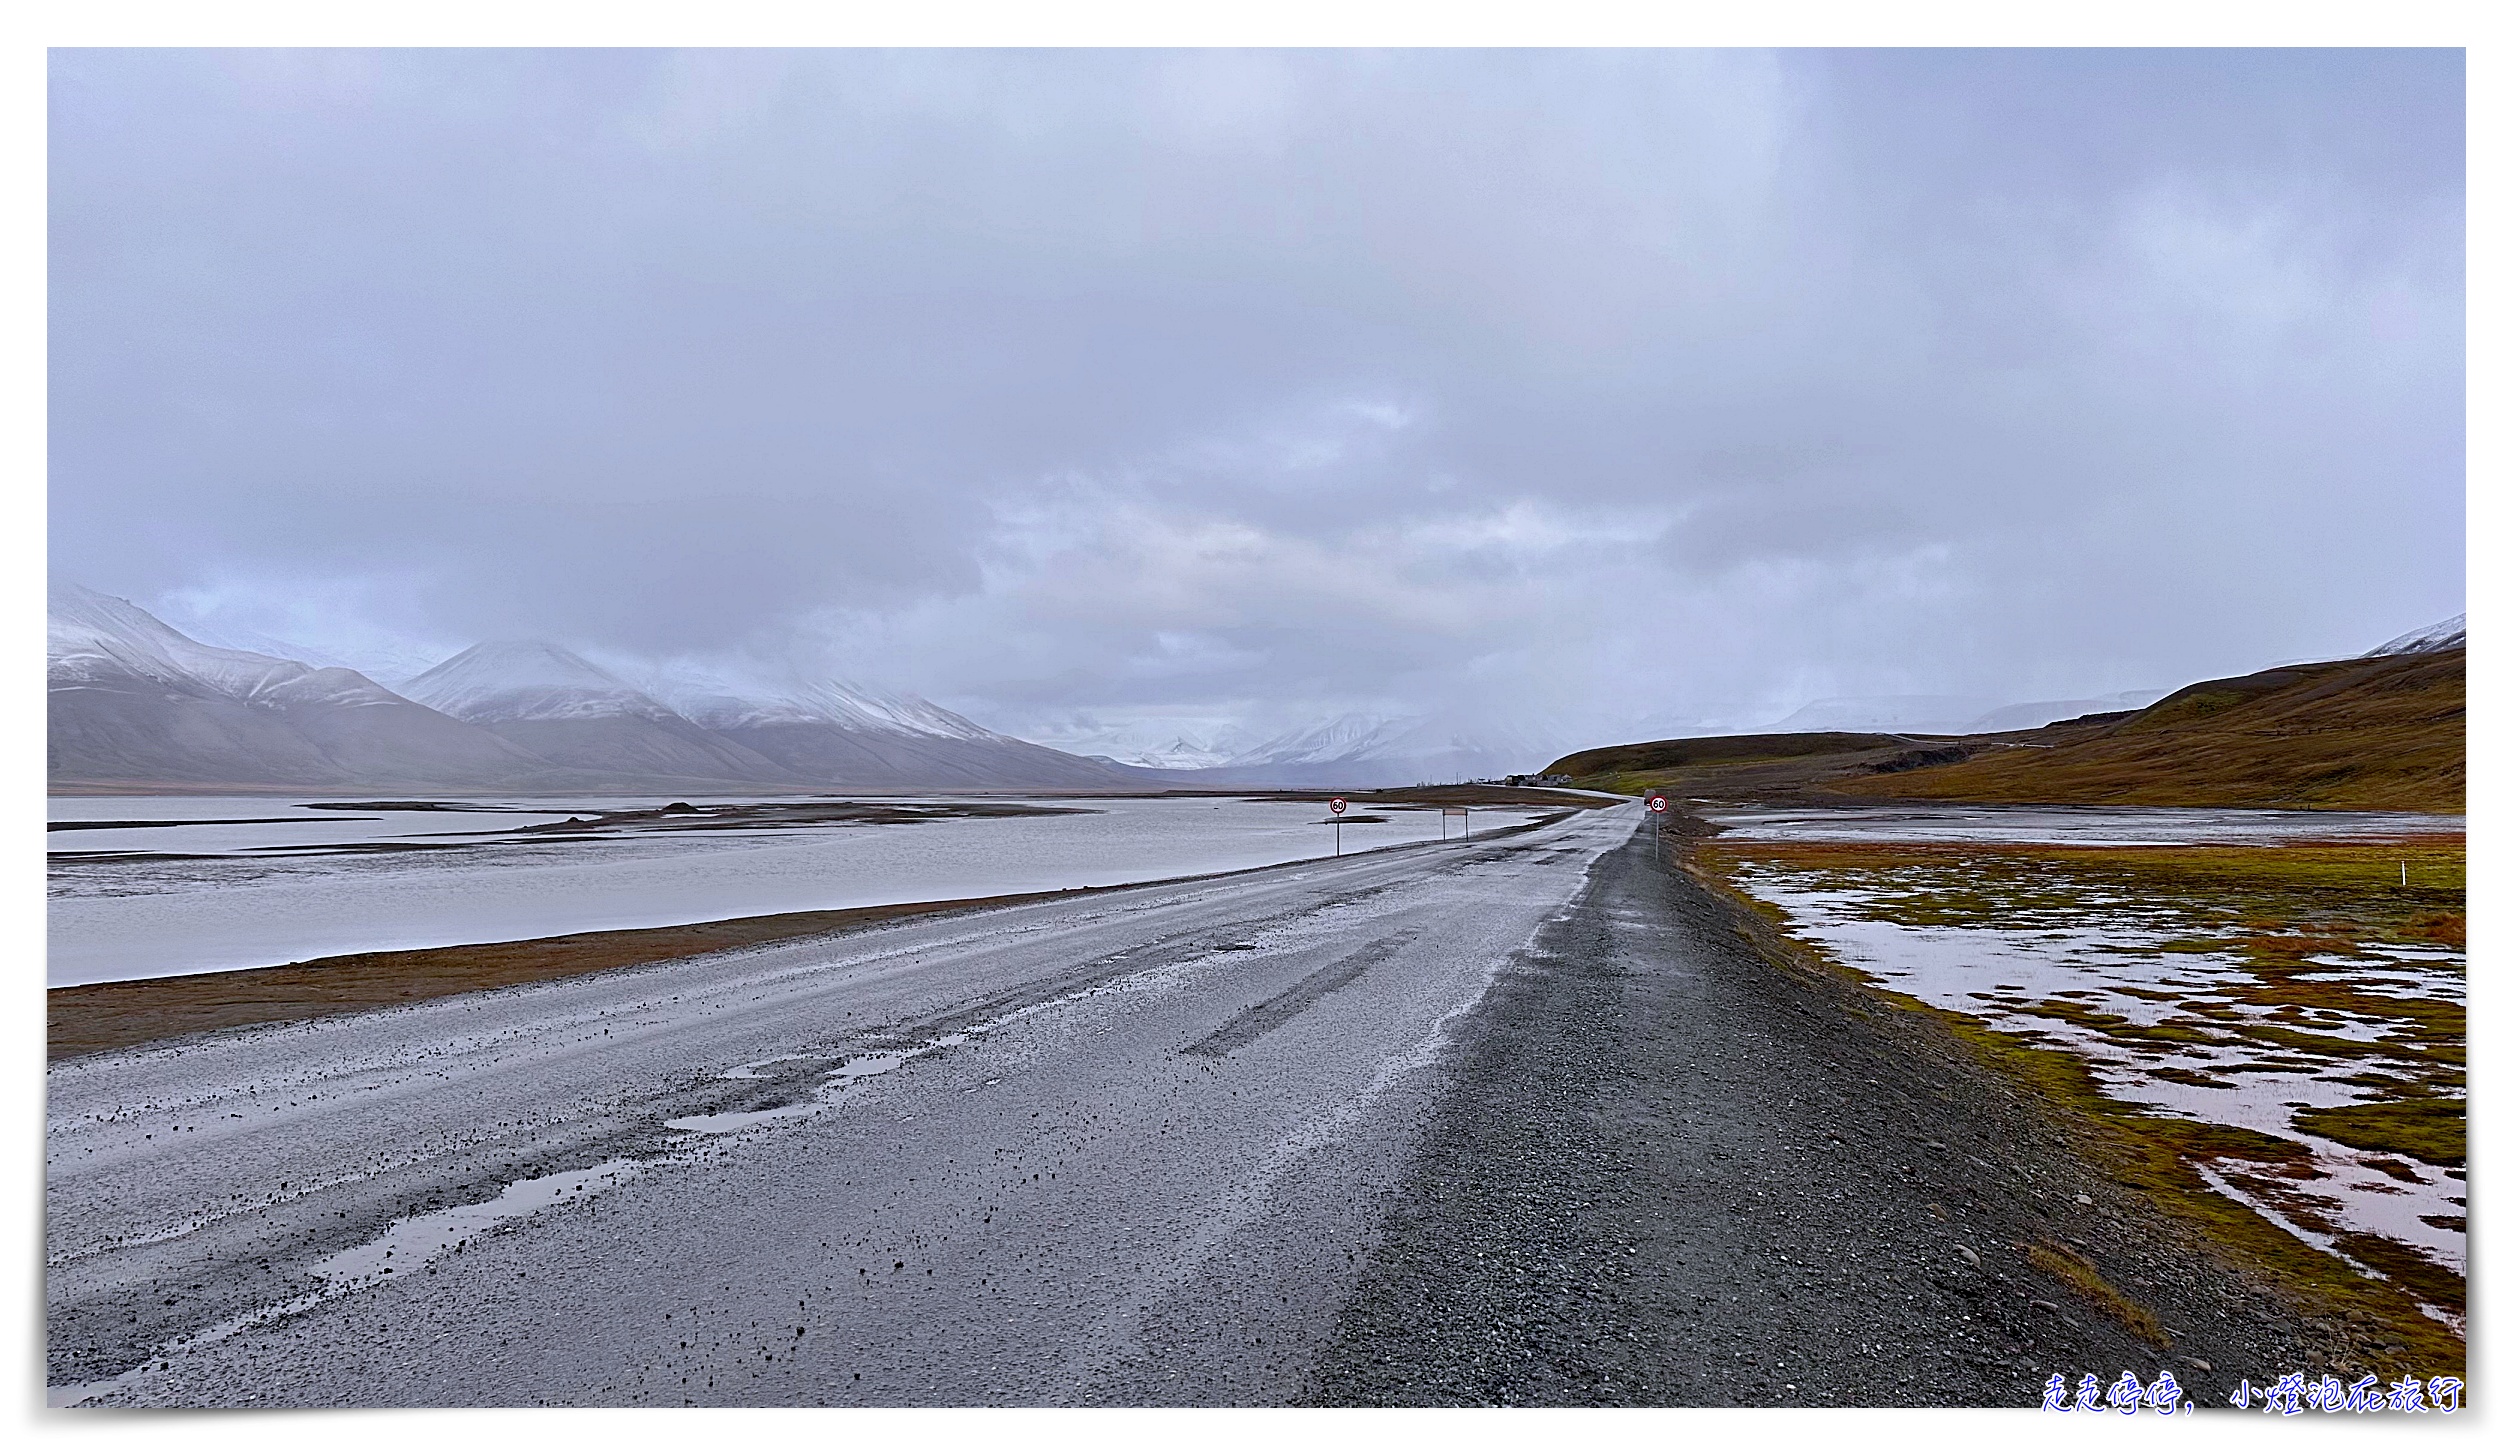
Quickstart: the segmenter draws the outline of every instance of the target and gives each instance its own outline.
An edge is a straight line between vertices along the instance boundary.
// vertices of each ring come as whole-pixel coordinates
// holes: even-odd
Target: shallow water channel
[[[660,798],[366,800],[312,795],[293,797],[69,797],[50,800],[47,983],[54,986],[275,965],[328,955],[502,941],[800,911],[923,902],[1123,884],[1252,868],[1334,854],[1339,833],[1317,801],[1235,797],[692,799],[684,815]],[[1427,808],[1356,802],[1340,828],[1340,850],[1350,853],[1465,834],[1467,823]],[[1475,808],[1470,821],[1476,837],[1534,820],[1542,808]]]

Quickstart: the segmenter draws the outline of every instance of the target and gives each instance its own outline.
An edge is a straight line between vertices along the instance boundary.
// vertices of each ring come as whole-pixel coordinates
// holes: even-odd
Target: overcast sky
[[[2091,696],[2355,651],[2463,608],[2463,74],[2456,53],[55,52],[51,105],[51,559],[54,572],[195,624],[279,637],[383,669],[487,637],[550,637],[615,661],[834,672],[923,693],[1003,730],[1071,742],[1089,731],[1230,724],[1268,732],[1348,709],[1550,721],[1575,739],[1774,718],[1813,698],[1926,693],[2014,700]]]

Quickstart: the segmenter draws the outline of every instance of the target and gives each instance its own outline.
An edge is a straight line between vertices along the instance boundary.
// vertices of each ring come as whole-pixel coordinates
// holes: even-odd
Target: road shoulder
[[[2350,1370],[2348,1342],[2212,1254],[2192,1233],[2092,1167],[2052,1110],[1987,1068],[1943,1027],[1840,978],[1786,968],[1753,951],[1734,907],[1660,862],[1641,838],[1600,860],[1578,905],[1498,985],[1474,1018],[1398,1206],[1303,1395],[1322,1404],[2034,1405],[2050,1375],[2173,1374],[2211,1404],[2238,1379]]]

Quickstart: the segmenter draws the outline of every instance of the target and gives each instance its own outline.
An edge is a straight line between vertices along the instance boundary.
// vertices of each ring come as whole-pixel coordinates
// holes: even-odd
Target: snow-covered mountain
[[[356,672],[196,642],[128,602],[69,583],[56,583],[50,588],[48,606],[48,682],[86,684],[142,679],[181,691],[270,705],[328,702],[339,704],[379,704],[402,700]]]
[[[1003,736],[921,699],[836,681],[801,682],[762,691],[707,677],[656,678],[639,686],[554,643],[496,642],[478,645],[404,684],[411,696],[463,720],[479,724],[554,762],[589,769],[621,765],[646,773],[786,786],[898,789],[1059,789],[1140,787],[1126,771]]]
[[[1390,748],[1422,720],[1347,713],[1310,727],[1279,735],[1231,759],[1224,767],[1285,767],[1373,760],[1390,756]]]
[[[1189,735],[1181,735],[1148,744],[1127,743],[1114,752],[1097,755],[1117,763],[1152,769],[1189,770],[1215,767],[1229,762],[1243,751],[1225,739],[1222,743]]]
[[[2136,691],[2111,694],[2098,698],[2039,701],[2013,704],[1985,713],[1965,726],[1963,731],[1971,733],[2016,731],[2039,727],[2063,720],[2092,714],[2135,711],[2160,700],[2166,693],[2159,691]]]
[[[1933,733],[1959,733],[1985,715],[1999,711],[1997,699],[1949,695],[1904,694],[1824,699],[1809,703],[1777,721],[1753,730],[1768,733],[1863,731]]]
[[[548,783],[550,766],[508,742],[395,694],[357,672],[199,643],[130,603],[64,581],[50,588],[48,607],[48,767],[55,782],[185,785],[530,787]]]
[[[2366,655],[2373,656],[2409,655],[2466,647],[2466,614],[2464,613],[2389,641]]]
[[[662,684],[657,693],[694,720],[720,730],[796,724],[832,725],[855,731],[889,733],[978,741],[1001,736],[923,699],[832,679],[765,692],[743,693],[716,685]]]
[[[249,630],[230,627],[207,629],[179,618],[161,617],[153,619],[195,642],[207,647],[243,651],[281,660],[297,662],[316,667],[335,667],[358,671],[373,681],[384,683],[392,681],[392,676],[296,642]]]
[[[592,772],[716,781],[730,785],[788,783],[792,777],[772,762],[686,718],[648,694],[561,646],[537,641],[496,641],[477,644],[401,685],[404,692],[417,701],[457,719],[481,726],[552,763]]]
[[[1464,723],[1437,716],[1386,716],[1350,712],[1270,739],[1217,765],[1170,776],[1199,783],[1278,787],[1379,787],[1452,782],[1533,772],[1577,745],[1560,732],[1538,724]]]
[[[1146,774],[1004,737],[923,700],[830,681],[744,694],[718,684],[639,686],[554,643],[483,642],[389,689],[357,671],[196,641],[131,603],[64,582],[51,589],[48,660],[51,779],[59,786],[312,787],[428,791],[610,791],[642,793],[859,788],[899,790],[1102,789],[1145,786]]]
[[[1402,783],[1459,781],[1535,772],[1577,745],[1577,736],[1549,723],[1533,721],[1464,720],[1432,715],[1394,720],[1358,740],[1340,763],[1373,766],[1381,776]]]
[[[1145,786],[1143,776],[1118,766],[998,734],[923,699],[832,679],[761,691],[671,689],[665,694],[713,732],[804,780],[866,787],[1113,789]]]
[[[669,707],[561,646],[538,641],[494,641],[477,644],[399,685],[407,695],[452,716],[475,722],[532,721],[629,716],[665,721],[678,717]]]
[[[1196,770],[1217,767],[1236,759],[1254,746],[1253,736],[1211,721],[1152,718],[1111,724],[1090,713],[1043,724],[1032,733],[1035,740],[1065,752],[1100,759],[1117,765],[1159,770]]]
[[[1714,736],[1732,733],[1871,732],[1951,735],[2021,730],[2092,713],[2136,710],[2162,698],[2161,691],[2133,691],[2080,699],[2046,700],[2001,704],[1990,698],[1955,695],[1908,694],[1826,698],[1811,702],[1776,720],[1749,726],[1701,724],[1666,736]]]

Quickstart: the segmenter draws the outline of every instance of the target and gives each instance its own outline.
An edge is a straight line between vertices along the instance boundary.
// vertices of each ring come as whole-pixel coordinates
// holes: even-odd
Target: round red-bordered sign
[[[1340,815],[1346,811],[1347,801],[1341,797],[1334,797],[1329,800],[1328,806],[1333,814]]]
[[[1662,795],[1651,795],[1646,801],[1646,807],[1649,812],[1656,813],[1665,813],[1668,808],[1668,800]]]

